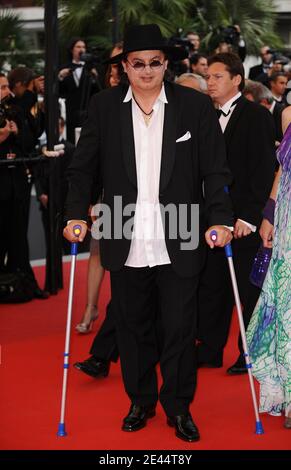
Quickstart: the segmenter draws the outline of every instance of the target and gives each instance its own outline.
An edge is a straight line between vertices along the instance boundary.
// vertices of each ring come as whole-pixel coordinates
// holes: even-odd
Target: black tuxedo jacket
[[[81,73],[79,85],[77,86],[74,79],[73,72],[59,82],[59,94],[61,97],[66,99],[66,115],[67,137],[73,144],[75,141],[74,128],[81,126],[85,119],[87,112],[90,97],[95,93],[99,91],[100,89],[95,78],[89,70],[84,66]],[[70,67],[72,63],[64,65],[62,68]]]
[[[276,141],[281,142],[282,138],[283,138],[282,123],[282,113],[285,107],[284,104],[280,104],[276,102],[275,105],[273,113],[273,117],[275,125],[275,133]]]
[[[86,89],[90,86],[89,95],[90,96],[100,90],[95,79],[88,69],[84,66],[83,66],[79,84],[77,87],[72,71],[67,77],[66,76],[63,80],[59,81],[59,93],[61,97],[66,99],[66,104],[68,113],[73,113],[75,118],[79,117],[80,111],[86,110],[88,104],[86,101],[88,90]],[[61,67],[62,68],[69,68],[72,64],[72,62]],[[67,118],[72,118],[72,115],[68,114]],[[84,91],[84,87],[86,88]]]
[[[256,80],[256,78],[264,73],[263,66],[263,64],[259,64],[259,65],[254,66],[250,68],[249,73],[249,79],[252,80]]]
[[[230,183],[231,177],[226,162],[224,141],[213,105],[208,97],[191,89],[170,83],[165,83],[165,89],[168,102],[165,107],[159,193],[160,203],[165,206],[169,204],[185,204],[189,215],[191,204],[200,204],[200,242],[197,250],[181,250],[179,234],[175,239],[170,239],[167,219],[164,227],[167,248],[174,270],[182,276],[196,275],[201,267],[205,248],[204,233],[205,227],[217,224],[231,225],[233,221],[230,200],[223,187]],[[94,176],[99,173],[103,189],[102,202],[106,204],[114,211],[114,196],[122,196],[122,209],[127,204],[135,204],[137,197],[137,180],[131,102],[123,103],[128,87],[119,86],[101,92],[93,97],[90,104],[88,118],[83,127],[76,151],[68,171],[69,187],[66,212],[66,219],[81,219],[86,220]],[[128,256],[131,240],[123,239],[103,239],[100,243],[102,265],[109,270],[118,270],[123,267]],[[189,130],[191,138],[182,142],[175,142]],[[124,223],[133,215],[123,217]]]
[[[235,218],[240,218],[258,227],[259,228],[262,218],[262,210],[269,196],[273,183],[276,159],[274,141],[275,143],[275,133],[273,120],[272,116],[268,110],[262,106],[251,102],[242,96],[234,110],[224,132],[227,154],[227,161],[233,176],[233,181],[230,187],[230,194],[234,209]],[[244,241],[248,244],[248,236]]]
[[[13,199],[21,200],[26,198],[30,190],[30,186],[28,182],[26,171],[26,165],[22,164],[17,164],[13,165],[13,161],[12,159],[9,165],[1,165],[0,170],[0,201],[7,201]],[[10,99],[5,102],[11,106],[15,115],[12,120],[16,122],[18,129],[18,135],[10,134],[7,139],[0,144],[0,160],[7,160],[7,153],[15,153],[17,158],[23,158],[25,155],[25,140],[29,132],[26,125],[23,111],[24,110],[14,104],[14,100]]]

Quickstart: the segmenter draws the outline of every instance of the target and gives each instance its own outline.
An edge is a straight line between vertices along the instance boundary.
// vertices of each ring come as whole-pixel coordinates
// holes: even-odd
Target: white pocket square
[[[176,143],[182,142],[190,139],[191,138],[191,134],[190,131],[187,131],[185,134],[176,140]]]

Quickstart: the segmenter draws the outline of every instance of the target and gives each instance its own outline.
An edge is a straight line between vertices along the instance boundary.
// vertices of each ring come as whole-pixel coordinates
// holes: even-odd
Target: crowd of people
[[[88,213],[98,214],[101,202],[110,209],[114,221],[121,219],[124,227],[129,221],[128,206],[135,205],[134,222],[128,239],[123,231],[120,237],[101,237],[98,217],[93,215],[88,270],[86,307],[76,329],[79,334],[89,333],[98,315],[98,299],[105,269],[110,272],[112,298],[108,306],[105,319],[93,342],[88,359],[75,363],[77,369],[92,377],[107,377],[111,362],[120,358],[124,386],[132,405],[121,425],[126,432],[138,431],[154,416],[157,400],[161,402],[169,426],[173,427],[178,438],[190,442],[200,440],[199,430],[190,413],[199,367],[222,368],[224,350],[228,337],[234,301],[224,246],[232,241],[239,291],[254,374],[261,384],[260,409],[273,415],[285,414],[284,428],[291,429],[291,399],[290,192],[291,113],[286,91],[290,75],[285,59],[265,45],[261,50],[262,64],[251,68],[246,81],[243,63],[247,47],[241,36],[235,47],[223,41],[210,57],[200,52],[200,36],[194,32],[187,33],[188,48],[168,44],[155,24],[129,28],[122,43],[117,43],[111,52],[103,78],[94,62],[86,56],[86,42],[81,38],[73,38],[69,47],[69,62],[59,68],[59,95],[66,100],[66,121],[60,116],[60,141],[66,145],[61,167],[62,188],[59,211],[66,224],[64,234],[69,242],[82,241],[87,233]],[[45,230],[48,234],[48,206],[50,198],[47,175],[25,164],[13,165],[13,159],[26,156],[34,150],[44,129],[44,110],[37,98],[44,92],[44,81],[25,67],[19,67],[6,75],[0,74],[1,106],[9,107],[0,130],[0,159],[10,161],[0,172],[1,272],[23,271],[32,279],[35,297],[47,298],[47,291],[39,288],[30,265],[27,237],[31,183],[35,182]],[[183,249],[185,240],[179,232],[173,237],[171,224],[155,207],[184,206],[187,220],[195,204],[199,206],[199,217],[191,227],[185,226],[189,243],[194,239],[197,226],[199,241],[194,249]],[[263,240],[264,247],[273,248],[270,264],[264,284],[259,287],[251,282],[250,273]],[[231,376],[247,373],[241,337],[238,337],[238,358],[226,371]],[[158,391],[155,366],[159,361],[164,384]],[[121,196],[121,213],[116,214],[115,196]],[[79,224],[82,232],[78,238],[74,235],[73,226]],[[178,212],[179,230],[185,223],[185,217]],[[218,241],[213,242],[210,235],[215,229]],[[83,128],[78,143],[76,136],[79,128]]]

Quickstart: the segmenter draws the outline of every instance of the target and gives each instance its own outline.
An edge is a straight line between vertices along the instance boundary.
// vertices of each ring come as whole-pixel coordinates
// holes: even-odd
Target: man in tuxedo
[[[262,82],[264,84],[268,82],[269,72],[273,65],[273,55],[271,51],[270,50],[269,46],[263,46],[260,51],[260,54],[262,59],[262,63],[258,65],[251,67],[249,73],[249,79]]]
[[[90,97],[95,93],[101,89],[96,68],[85,62],[82,58],[86,52],[86,44],[82,38],[74,37],[71,41],[68,49],[70,62],[62,66],[58,74],[59,82],[59,96],[66,99],[66,118],[67,138],[71,143],[75,144],[75,128],[80,127],[86,115]]]
[[[158,398],[166,412],[168,424],[174,428],[178,438],[191,442],[199,439],[199,431],[192,418],[189,409],[196,386],[195,350],[196,324],[196,302],[198,279],[203,263],[206,244],[215,247],[210,234],[213,229],[217,232],[217,245],[222,247],[232,239],[231,231],[227,227],[233,224],[230,200],[223,188],[230,182],[230,174],[226,163],[223,139],[212,104],[208,97],[191,89],[171,83],[164,83],[164,75],[169,58],[179,61],[185,57],[184,48],[168,46],[157,25],[143,25],[130,28],[125,35],[123,52],[110,60],[115,63],[121,61],[131,86],[118,86],[97,94],[92,98],[87,121],[84,125],[68,174],[69,184],[66,218],[68,222],[63,234],[72,242],[82,241],[86,232],[86,219],[95,173],[99,174],[103,189],[101,206],[103,231],[100,246],[101,261],[104,268],[110,271],[112,300],[111,304],[115,323],[124,384],[132,405],[122,424],[123,431],[137,431],[145,426],[149,418],[154,416]],[[163,347],[159,354],[155,333],[156,301],[158,295]],[[158,393],[155,367],[160,362],[163,384]],[[80,231],[79,239],[74,232],[76,223]],[[199,217],[193,215],[199,204]]]
[[[241,94],[244,87],[244,67],[239,57],[231,53],[221,53],[210,58],[207,80],[209,93],[214,102],[218,105],[219,123],[224,134],[228,163],[233,176],[233,181],[228,190],[233,204],[235,217],[233,253],[240,297],[243,307],[244,322],[246,328],[260,293],[258,288],[250,284],[249,277],[254,259],[260,243],[259,229],[262,218],[262,211],[271,190],[275,167],[275,136],[274,125],[271,114],[266,108],[248,100]],[[201,366],[222,367],[223,349],[226,344],[234,302],[228,264],[223,250],[217,248],[213,250],[208,250],[206,263],[199,288],[199,319],[198,334],[200,342],[198,350],[198,361]],[[240,354],[235,364],[227,370],[229,374],[246,373],[241,340],[239,340]]]
[[[288,80],[288,75],[283,72],[276,72],[271,75],[269,79],[269,85],[270,89],[275,101],[279,104],[285,107],[287,106],[287,103],[285,94],[287,86]]]
[[[282,112],[284,108],[284,105],[282,105],[275,100],[269,88],[259,82],[248,80],[243,92],[244,96],[248,99],[264,106],[269,110],[272,115],[274,120],[275,130],[275,143],[277,147],[281,141],[283,136],[282,129]]]

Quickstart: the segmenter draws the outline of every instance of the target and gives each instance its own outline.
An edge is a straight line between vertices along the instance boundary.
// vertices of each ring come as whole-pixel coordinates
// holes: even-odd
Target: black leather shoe
[[[156,404],[148,405],[138,405],[132,404],[129,411],[128,415],[124,418],[122,428],[123,431],[130,432],[137,431],[145,427],[147,423],[147,419],[154,417],[156,413],[155,412]]]
[[[193,421],[192,417],[190,413],[189,414],[174,416],[167,416],[167,424],[171,427],[175,427],[176,432],[176,436],[181,439],[188,442],[198,441],[200,438],[199,430]]]
[[[110,367],[110,361],[99,359],[93,356],[92,356],[82,362],[76,362],[74,365],[75,368],[94,378],[103,377],[107,377],[109,373]]]
[[[198,358],[197,364],[197,368],[221,368],[223,364],[222,361],[207,361],[199,360]]]
[[[38,287],[36,289],[35,287],[33,294],[34,292],[34,298],[41,299],[45,299],[49,298],[49,294],[50,295],[48,291],[43,290]]]
[[[244,357],[240,355],[235,363],[230,367],[226,371],[228,375],[238,375],[245,374],[248,372],[246,366]]]

